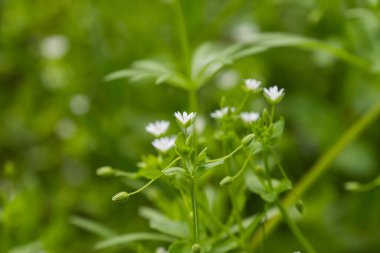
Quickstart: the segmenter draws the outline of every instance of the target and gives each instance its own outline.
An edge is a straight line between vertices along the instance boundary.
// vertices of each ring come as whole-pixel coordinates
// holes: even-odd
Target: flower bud
[[[360,190],[361,186],[359,183],[354,181],[349,181],[351,182],[346,182],[344,186],[346,190],[351,191],[356,191]]]
[[[250,134],[248,135],[247,135],[242,139],[241,144],[244,146],[248,146],[254,138],[255,136],[254,134]]]
[[[126,192],[119,192],[119,193],[112,197],[112,201],[117,202],[123,202],[128,200],[129,196],[130,195]]]
[[[97,169],[96,174],[99,176],[112,176],[116,173],[115,172],[110,166],[104,166],[102,167]]]
[[[196,243],[192,245],[192,249],[191,253],[201,253],[202,250],[199,244],[197,243]]]
[[[229,185],[233,182],[233,178],[231,176],[227,176],[221,180],[220,183],[221,186],[225,186]]]

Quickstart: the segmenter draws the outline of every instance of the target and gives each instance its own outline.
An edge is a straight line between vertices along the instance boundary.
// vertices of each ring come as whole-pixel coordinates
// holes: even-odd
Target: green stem
[[[246,92],[246,94],[242,101],[238,107],[237,111],[235,112],[238,114],[242,111],[250,96],[250,92]]]
[[[236,223],[237,223],[240,235],[243,234],[244,230],[242,222],[240,215],[240,213],[236,200],[236,196],[233,191],[232,186],[231,184],[229,187],[228,185],[228,191],[229,197],[231,201],[232,207],[233,216],[235,217]]]
[[[222,229],[222,231],[235,241],[236,244],[243,248],[244,246],[239,239],[239,238],[234,235],[227,226],[226,226],[220,221],[216,218],[214,214],[201,204],[199,202],[199,206],[201,210],[205,213],[205,215],[211,219],[213,223],[215,223],[218,227]]]
[[[239,145],[241,146],[238,146],[235,150],[228,154],[222,157],[215,159],[209,160],[208,159],[206,163],[210,163],[219,161],[223,159],[224,160],[225,160],[229,158],[235,154],[237,152],[243,147],[243,145]]]
[[[301,180],[285,198],[282,202],[284,207],[287,208],[297,202],[299,197],[306,193],[311,187],[329,167],[329,166],[348,144],[349,144],[362,133],[365,129],[369,127],[371,123],[377,119],[380,115],[380,102],[378,99],[368,111],[347,130],[335,143],[332,147],[325,152],[325,153],[314,165]],[[266,225],[268,234],[276,228],[282,218],[278,216],[272,219]],[[252,239],[253,247],[257,247],[260,242],[262,241],[263,235],[258,232]]]
[[[274,157],[275,162],[280,171],[280,172],[284,178],[289,179],[284,169],[278,160],[275,156],[275,153],[272,147],[270,147],[270,149]]]
[[[298,240],[304,248],[308,253],[316,253],[316,251],[314,248],[308,240],[304,235],[297,225],[290,217],[287,211],[277,199],[276,204],[280,211],[283,217],[294,235]]]
[[[252,155],[248,155],[244,163],[239,171],[232,177],[233,179],[234,180],[240,176],[245,170],[245,167],[246,169],[248,163],[249,163],[251,156]]]
[[[273,187],[270,173],[270,169],[268,159],[268,152],[266,148],[264,148],[263,155],[264,159],[264,163],[266,178],[268,182],[270,192],[271,191],[273,191]]]
[[[197,112],[198,108],[197,92],[196,88],[192,88],[188,91],[189,95],[189,99],[190,111],[193,112]]]
[[[196,187],[196,183],[194,178],[191,178],[191,194],[193,213],[193,225],[194,239],[194,243],[199,243],[199,226],[198,209],[197,202]]]
[[[174,3],[175,13],[177,17],[177,27],[179,36],[179,40],[182,51],[184,64],[185,68],[185,72],[186,72],[188,76],[191,76],[191,70],[190,53],[187,32],[184,18],[183,13],[180,2],[180,0],[174,0]]]
[[[271,109],[270,121],[271,125],[274,119],[275,110],[275,106],[276,105],[272,104]]]
[[[129,193],[129,196],[136,194],[144,190],[145,189],[155,181],[158,179],[158,178],[150,180],[147,184],[146,184],[139,189],[131,193]],[[178,161],[182,158],[178,157],[172,161],[169,165],[162,170],[163,171],[167,170],[168,169]]]

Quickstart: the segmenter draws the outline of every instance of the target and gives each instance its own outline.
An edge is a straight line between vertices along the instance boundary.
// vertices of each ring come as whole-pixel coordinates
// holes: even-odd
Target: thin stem
[[[272,103],[271,108],[271,109],[270,121],[271,125],[274,119],[275,111],[275,104],[273,104]]]
[[[139,189],[131,193],[129,193],[130,196],[138,193],[144,190],[145,189],[155,181],[158,179],[153,179],[149,181],[149,182]]]
[[[199,226],[198,211],[197,202],[196,187],[196,183],[194,178],[191,178],[191,194],[193,213],[193,225],[194,239],[194,243],[199,243]]]
[[[280,172],[284,178],[289,179],[284,169],[278,160],[275,156],[275,153],[272,147],[270,147],[270,149],[273,155],[274,155],[274,159],[276,164],[280,171]]]
[[[270,173],[270,169],[268,159],[268,153],[266,147],[263,152],[264,161],[264,165],[265,169],[266,179],[267,179],[270,191],[273,191],[273,187],[271,178]]]
[[[182,9],[181,7],[180,0],[175,0],[174,3],[175,13],[177,17],[177,26],[179,38],[180,45],[182,50],[184,64],[185,66],[185,70],[188,76],[191,76],[190,52],[186,27]]]
[[[304,235],[297,225],[290,217],[287,211],[277,199],[276,204],[280,211],[283,217],[291,230],[295,236],[304,248],[308,253],[316,253],[316,251],[309,241],[308,240]]]
[[[155,181],[158,179],[158,178],[150,180],[147,184],[146,184],[139,189],[131,193],[129,193],[130,196],[138,193],[144,190],[145,189]],[[169,165],[162,170],[163,171],[164,171],[168,169],[174,164],[182,158],[178,157],[172,161]]]
[[[197,112],[198,108],[198,105],[197,92],[196,88],[192,88],[188,91],[189,97],[189,99],[190,111],[195,112]]]
[[[209,163],[216,162],[222,160],[222,159],[224,160],[229,158],[235,154],[237,152],[243,147],[243,145],[239,145],[241,146],[238,146],[235,150],[228,154],[220,158],[209,160],[206,162]]]
[[[199,206],[200,208],[217,226],[221,228],[224,233],[225,233],[230,237],[242,248],[244,248],[244,246],[239,239],[239,238],[234,235],[227,226],[226,226],[220,221],[216,218],[214,214],[207,210],[207,208],[203,206],[203,205],[199,203]]]
[[[371,123],[377,119],[380,115],[380,102],[378,99],[367,112],[358,120],[337,140],[333,146],[325,152],[325,153],[314,165],[301,180],[285,198],[282,202],[282,205],[287,208],[297,202],[299,197],[306,193],[311,187],[329,167],[329,166],[334,160],[342,151],[342,150],[362,133],[365,129],[369,127]],[[280,221],[282,217],[278,216],[275,217],[266,225],[268,233],[272,232],[276,228]],[[257,247],[262,240],[264,235],[257,233],[252,239],[253,248]]]
[[[231,201],[232,207],[232,211],[235,217],[236,222],[238,226],[239,232],[241,235],[244,231],[244,230],[241,218],[240,217],[240,212],[238,208],[238,206],[236,200],[236,196],[233,191],[232,186],[231,184],[229,187],[228,185],[228,191],[229,197]]]
[[[239,171],[232,177],[233,179],[234,180],[240,176],[245,170],[245,167],[246,169],[248,163],[249,163],[251,156],[252,155],[248,155],[244,163]]]
[[[237,111],[235,112],[238,114],[242,111],[250,96],[250,92],[246,92],[246,94],[243,99],[239,106],[238,107]]]

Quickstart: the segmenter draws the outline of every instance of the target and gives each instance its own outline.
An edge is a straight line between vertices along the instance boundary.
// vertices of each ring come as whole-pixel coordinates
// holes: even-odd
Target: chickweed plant
[[[121,191],[111,199],[116,202],[124,202],[145,190],[155,182],[162,179],[175,192],[173,202],[169,208],[179,211],[182,220],[176,221],[150,209],[143,209],[142,214],[151,220],[152,228],[158,230],[161,234],[145,234],[146,239],[171,242],[167,252],[252,252],[251,238],[265,220],[279,211],[296,237],[308,252],[316,252],[279,201],[279,196],[292,188],[292,184],[280,162],[275,146],[283,133],[284,119],[276,114],[276,107],[284,97],[285,91],[276,86],[261,88],[261,82],[253,79],[246,79],[243,88],[245,95],[238,106],[227,105],[223,99],[220,108],[209,114],[218,126],[210,136],[203,136],[203,132],[197,129],[197,112],[174,112],[173,117],[177,124],[178,136],[164,136],[171,125],[169,121],[161,120],[148,124],[145,129],[156,138],[151,142],[157,153],[144,156],[138,164],[138,172],[128,173],[108,167],[99,168],[97,172],[98,176],[124,176],[135,179],[142,177],[149,181],[133,191]],[[260,112],[246,111],[249,98],[254,98],[264,97],[269,106]],[[256,205],[264,208],[254,213],[245,213],[245,208],[252,205],[250,194],[259,196],[264,203]],[[214,210],[218,196],[226,196],[230,210]],[[209,149],[222,155],[216,158],[209,155]],[[100,247],[108,245],[106,240]],[[161,220],[161,225],[157,225],[157,220]],[[150,212],[155,215],[145,214]]]
[[[114,176],[126,178],[128,187],[113,196],[112,201],[123,203],[141,193],[153,203],[154,207],[141,207],[138,214],[149,220],[150,228],[157,232],[137,232],[110,238],[98,243],[95,248],[102,249],[122,244],[131,248],[137,252],[203,253],[252,252],[264,252],[265,235],[276,226],[281,216],[302,248],[292,251],[313,253],[317,252],[289,214],[289,207],[294,206],[302,214],[303,206],[298,194],[305,192],[348,143],[361,133],[380,112],[380,105],[376,104],[335,143],[292,191],[293,185],[281,163],[281,158],[276,145],[284,132],[284,118],[275,111],[285,95],[285,90],[276,86],[266,87],[258,80],[246,79],[242,85],[243,93],[239,104],[230,104],[227,99],[221,99],[220,107],[212,112],[205,112],[197,103],[199,89],[216,77],[225,67],[242,58],[266,51],[272,48],[290,46],[319,51],[330,54],[360,69],[368,69],[368,62],[341,49],[316,40],[296,35],[273,33],[264,33],[247,43],[237,43],[226,47],[213,43],[204,43],[194,49],[190,48],[180,2],[173,0],[168,3],[173,7],[179,43],[182,53],[180,60],[171,62],[160,60],[141,60],[134,63],[131,68],[114,72],[105,77],[107,81],[126,77],[133,82],[139,81],[168,84],[188,93],[188,111],[177,111],[163,119],[154,119],[146,127],[146,131],[153,135],[152,145],[156,153],[143,155],[136,172],[128,172],[107,166],[99,168],[96,173],[100,176]],[[365,188],[372,188],[378,185],[378,180],[363,187],[356,182],[351,182],[346,185],[347,189],[354,190]],[[266,106],[259,109],[250,107],[252,99],[266,100]],[[166,134],[169,130],[176,129],[178,134],[173,136]],[[204,129],[198,126],[205,122],[212,122]],[[279,201],[282,195],[292,190],[283,201]],[[141,244],[141,240],[153,242]],[[177,126],[172,126],[175,121]]]

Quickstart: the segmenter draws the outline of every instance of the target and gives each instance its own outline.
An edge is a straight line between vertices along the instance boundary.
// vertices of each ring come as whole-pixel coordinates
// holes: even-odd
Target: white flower
[[[69,46],[68,40],[66,36],[62,35],[54,35],[44,38],[41,42],[40,47],[41,53],[45,58],[52,59],[58,59],[62,57],[67,53]]]
[[[253,112],[243,112],[240,114],[240,118],[246,123],[249,124],[254,122],[258,120],[259,116],[259,113]]]
[[[211,113],[210,115],[212,118],[219,119],[223,118],[229,111],[234,112],[236,109],[233,107],[224,107]]]
[[[283,88],[279,90],[280,89],[276,86],[274,86],[270,87],[268,88],[270,89],[264,88],[264,95],[268,102],[272,104],[276,104],[280,102],[284,95],[285,95],[284,90]]]
[[[164,138],[156,139],[151,144],[159,151],[164,153],[166,152],[173,147],[174,147],[176,138],[174,137],[162,137]]]
[[[150,123],[146,126],[145,130],[150,133],[157,137],[162,135],[163,134],[168,130],[170,123],[167,121],[155,121],[157,122]]]
[[[156,247],[155,253],[168,253],[168,251],[163,247],[158,247],[157,249]]]
[[[181,126],[186,128],[191,124],[193,119],[195,118],[196,114],[195,112],[192,112],[188,114],[187,112],[183,112],[182,114],[178,111],[179,112],[175,112],[174,115]]]
[[[260,81],[253,79],[246,79],[245,81],[245,85],[248,90],[251,91],[259,91],[260,85],[261,85],[261,81]]]

